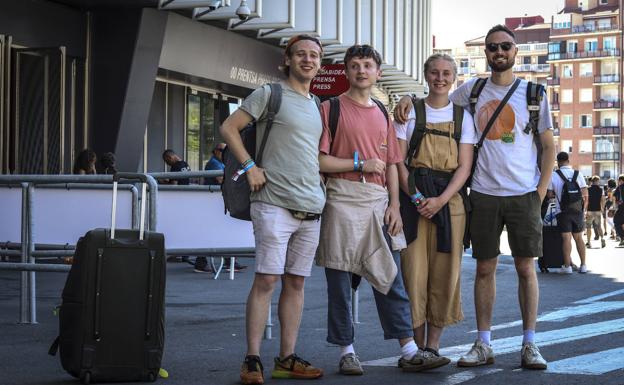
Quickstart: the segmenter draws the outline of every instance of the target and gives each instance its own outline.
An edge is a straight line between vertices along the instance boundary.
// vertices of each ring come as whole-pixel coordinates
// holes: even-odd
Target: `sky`
[[[545,22],[550,22],[551,17],[563,8],[564,0],[431,0],[432,6],[432,34],[436,36],[436,48],[452,48],[463,47],[463,42],[484,35],[493,26],[497,24],[503,24],[506,17],[534,16],[539,15],[543,17]]]

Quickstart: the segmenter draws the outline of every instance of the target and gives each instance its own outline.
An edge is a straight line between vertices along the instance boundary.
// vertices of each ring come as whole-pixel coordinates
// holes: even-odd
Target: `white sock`
[[[490,345],[491,333],[490,329],[485,331],[478,331],[478,339],[480,339],[484,344],[489,345]]]
[[[412,340],[401,347],[401,356],[404,358],[409,359],[413,357],[417,352],[418,348],[414,341]]]
[[[528,329],[523,331],[523,344],[528,343],[534,343],[535,339],[535,330]]]
[[[354,349],[353,344],[351,344],[347,346],[341,346],[341,357],[346,355],[350,353],[355,353]]]

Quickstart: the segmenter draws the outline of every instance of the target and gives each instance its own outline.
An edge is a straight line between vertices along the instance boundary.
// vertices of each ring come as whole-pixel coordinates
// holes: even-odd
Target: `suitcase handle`
[[[147,196],[146,198],[148,177],[146,174],[122,172],[117,173],[113,174],[113,190],[112,203],[111,226],[111,239],[115,239],[116,215],[118,182],[122,179],[131,180],[140,180],[142,183],[141,205],[140,212],[140,225],[139,240],[143,240],[144,236],[146,211],[146,206]]]

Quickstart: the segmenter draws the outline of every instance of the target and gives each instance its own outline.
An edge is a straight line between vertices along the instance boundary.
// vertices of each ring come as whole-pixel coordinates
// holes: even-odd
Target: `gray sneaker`
[[[360,362],[357,356],[353,353],[349,353],[342,356],[340,360],[339,367],[339,373],[345,375],[361,375],[364,373]]]
[[[407,365],[403,366],[403,370],[407,372],[418,372],[432,369],[440,367],[446,365],[450,363],[450,359],[446,357],[440,356],[438,352],[434,349],[430,348],[426,348],[425,350],[419,350],[420,354],[421,352],[422,363],[418,365]]]
[[[457,366],[462,367],[472,367],[476,366],[494,364],[494,354],[491,346],[484,343],[481,340],[477,339],[469,351],[457,361]]]
[[[410,359],[400,357],[398,361],[398,367],[406,371],[414,372],[415,371],[420,371],[415,368],[421,367],[424,361],[423,358],[424,350],[419,349]]]
[[[533,343],[524,343],[521,352],[521,368],[543,370],[547,369],[547,363],[540,353],[538,347]]]

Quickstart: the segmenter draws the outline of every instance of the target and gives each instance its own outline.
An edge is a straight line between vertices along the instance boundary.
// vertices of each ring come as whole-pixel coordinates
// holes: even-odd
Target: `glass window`
[[[591,165],[580,165],[579,168],[580,173],[584,175],[585,176],[589,176],[593,175],[593,166]]]
[[[190,90],[187,99],[187,119],[186,142],[186,160],[192,171],[203,170],[204,163],[211,157],[211,151],[215,141],[215,123],[214,119],[215,113],[215,100],[211,94],[194,90]]]
[[[577,52],[578,41],[568,41],[567,44],[567,52],[572,53]]]
[[[579,140],[579,152],[584,153],[591,153],[592,151],[593,144],[593,140],[589,139],[591,140]]]
[[[572,77],[573,75],[573,64],[563,64],[562,69],[562,77],[567,78]]]
[[[604,37],[603,40],[603,49],[606,50],[611,50],[616,48],[616,39],[613,35],[612,37]]]
[[[593,64],[591,63],[580,63],[579,68],[580,76],[592,76],[593,74]]]
[[[584,128],[591,127],[592,127],[592,115],[588,114],[586,115],[581,115],[580,118],[580,127]]]
[[[563,115],[562,120],[562,127],[567,129],[572,128],[572,121],[573,123],[572,115]]]
[[[589,88],[587,89],[581,89],[579,93],[579,101],[582,102],[592,102],[593,100],[593,89]]]
[[[561,151],[565,151],[569,153],[572,153],[573,149],[572,144],[573,146],[573,141],[571,140],[562,140],[561,143]]]
[[[585,51],[591,52],[592,51],[597,51],[597,40],[586,40],[585,43]]]
[[[569,89],[566,89],[561,91],[561,102],[564,103],[572,103],[573,101],[573,90]]]

